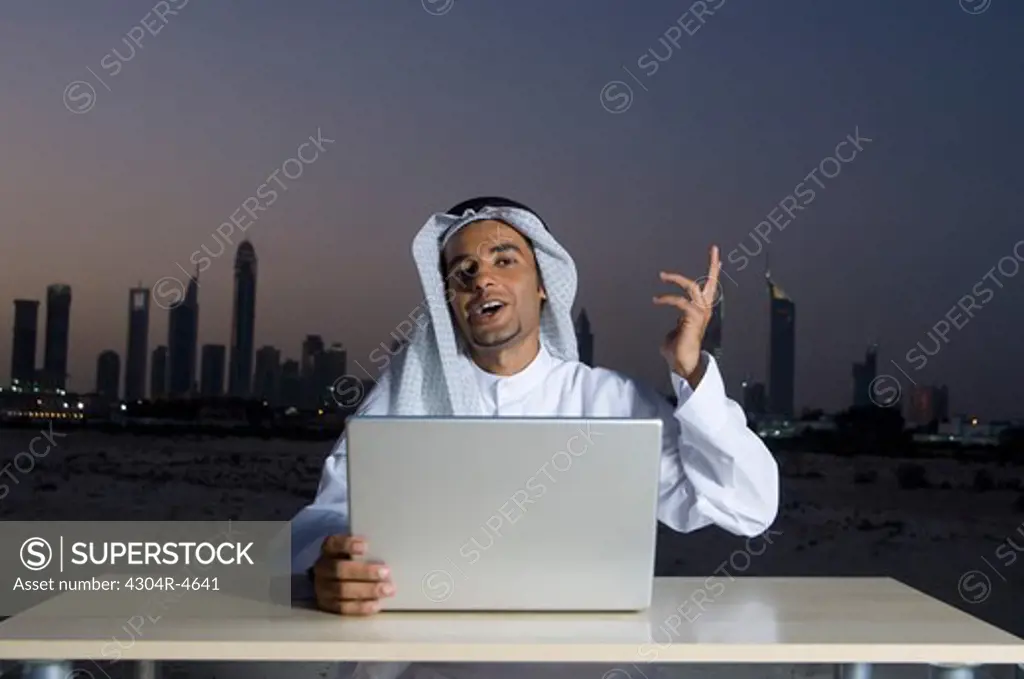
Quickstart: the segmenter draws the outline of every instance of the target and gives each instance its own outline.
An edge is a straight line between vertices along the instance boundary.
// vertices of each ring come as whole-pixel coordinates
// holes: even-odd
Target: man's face
[[[443,254],[444,274],[454,317],[463,337],[474,351],[499,349],[513,346],[532,335],[539,335],[541,301],[547,298],[542,287],[534,254],[527,240],[517,231],[503,222],[487,220],[466,225],[448,241]]]

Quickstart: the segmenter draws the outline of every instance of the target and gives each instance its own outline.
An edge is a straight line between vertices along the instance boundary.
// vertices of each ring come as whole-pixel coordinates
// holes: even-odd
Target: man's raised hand
[[[675,307],[680,313],[675,324],[666,336],[661,346],[661,352],[671,369],[695,387],[702,377],[701,350],[705,332],[710,321],[718,292],[718,279],[721,266],[717,246],[711,246],[709,274],[702,278],[703,284],[675,273],[661,271],[660,276],[662,281],[674,283],[682,289],[683,295],[664,294],[653,297],[655,304]]]

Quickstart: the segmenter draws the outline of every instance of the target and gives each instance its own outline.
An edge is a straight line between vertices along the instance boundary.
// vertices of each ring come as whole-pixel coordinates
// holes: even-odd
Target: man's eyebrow
[[[512,242],[503,242],[495,245],[489,250],[489,254],[495,254],[508,251],[513,250],[521,254],[523,254],[519,246]]]
[[[523,256],[523,251],[519,246],[512,242],[501,242],[493,245],[487,252],[489,254],[497,254],[503,252],[514,251]],[[447,269],[450,270],[462,261],[470,257],[470,254],[459,254],[452,258],[450,262],[447,262]]]

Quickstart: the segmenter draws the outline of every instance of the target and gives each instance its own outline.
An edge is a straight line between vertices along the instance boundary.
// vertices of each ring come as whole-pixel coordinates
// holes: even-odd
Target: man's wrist
[[[704,358],[703,351],[699,356],[695,367],[689,370],[677,362],[673,369],[674,372],[686,381],[692,389],[696,389],[705,374],[707,366],[707,362]]]

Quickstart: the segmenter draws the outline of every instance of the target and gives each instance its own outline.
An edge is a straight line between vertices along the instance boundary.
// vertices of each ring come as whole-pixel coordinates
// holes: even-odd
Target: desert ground
[[[866,454],[855,458],[781,452],[777,454],[783,473],[781,508],[768,549],[748,559],[734,560],[728,571],[735,576],[889,576],[1016,635],[1024,637],[1024,558],[1010,560],[1014,544],[1024,550],[1023,464],[998,466],[967,461],[890,459]],[[12,463],[4,479],[10,490],[0,501],[0,520],[287,520],[312,499],[331,442],[306,442],[245,438],[158,438],[129,435],[106,435],[77,429],[54,439],[56,445],[30,468],[24,456],[16,469],[12,461],[38,432],[27,430],[0,430],[0,459]],[[691,534],[659,533],[657,575],[706,575],[728,563],[733,552],[746,550],[746,541],[711,527]],[[298,679],[331,676],[338,668],[320,663],[298,664],[252,663],[246,664],[178,663],[165,666],[163,676]],[[648,677],[831,677],[825,666],[735,666],[710,668],[659,666],[646,673]],[[920,461],[928,473],[924,487],[906,490],[898,481],[898,466]],[[880,677],[926,677],[923,668],[888,666]],[[576,666],[570,677],[600,679],[609,667]],[[976,477],[984,468],[993,482],[979,485]],[[992,676],[1009,676],[1009,668],[997,668]],[[526,675],[541,676],[540,667]]]

